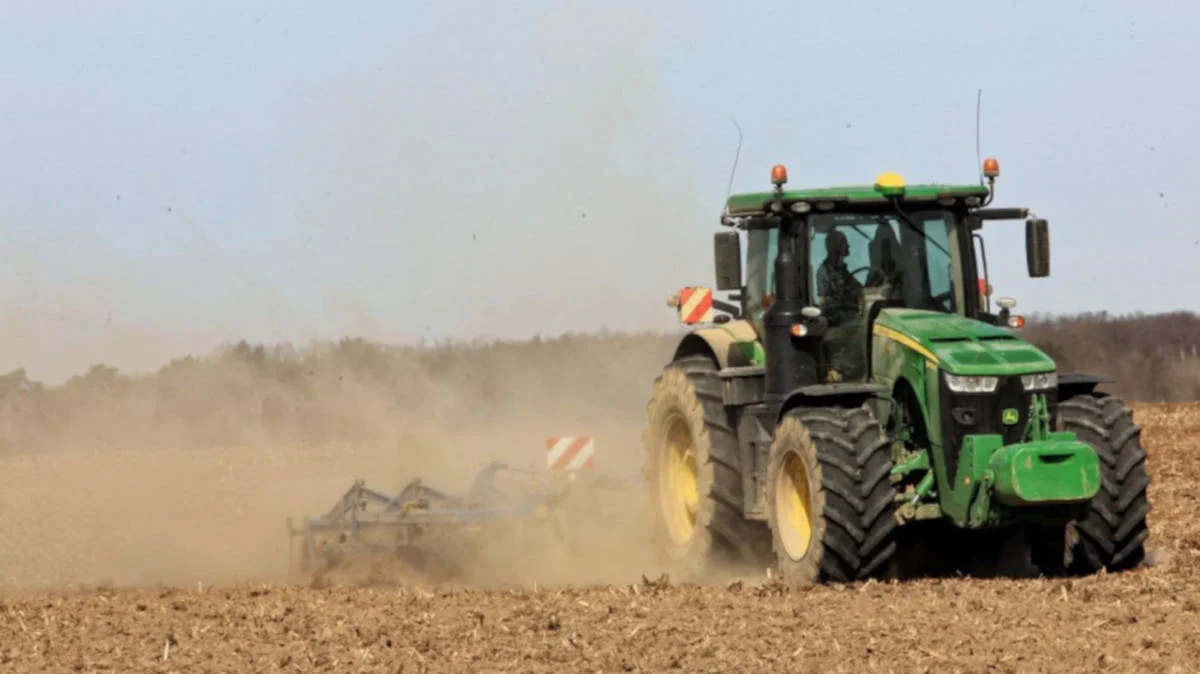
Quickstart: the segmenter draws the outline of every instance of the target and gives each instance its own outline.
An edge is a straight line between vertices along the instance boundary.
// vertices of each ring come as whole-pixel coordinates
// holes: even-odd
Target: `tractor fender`
[[[677,346],[673,360],[689,356],[706,355],[712,358],[720,370],[732,367],[743,367],[755,365],[754,354],[760,347],[757,334],[749,320],[735,320],[719,326],[700,329],[686,335]]]
[[[792,391],[786,396],[778,414],[777,423],[782,420],[785,414],[796,407],[837,407],[850,408],[859,407],[873,398],[886,391],[885,387],[878,384],[862,382],[862,383],[847,382],[843,383],[821,384],[802,386]]]
[[[1076,395],[1090,395],[1098,385],[1105,383],[1114,383],[1114,379],[1106,375],[1085,373],[1063,373],[1058,376],[1058,397],[1060,401]]]

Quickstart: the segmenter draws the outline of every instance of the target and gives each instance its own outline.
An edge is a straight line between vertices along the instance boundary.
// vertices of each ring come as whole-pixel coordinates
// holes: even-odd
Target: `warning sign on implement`
[[[574,471],[583,468],[594,469],[594,438],[590,436],[572,436],[570,437],[552,437],[546,439],[546,454],[547,466],[549,470]]]

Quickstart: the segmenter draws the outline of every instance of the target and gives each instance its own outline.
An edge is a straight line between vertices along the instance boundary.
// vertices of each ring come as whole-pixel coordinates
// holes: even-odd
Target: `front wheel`
[[[1058,413],[1060,429],[1073,432],[1096,451],[1101,465],[1101,488],[1089,505],[1087,515],[1069,526],[1070,549],[1069,556],[1072,567],[1079,572],[1092,573],[1100,570],[1117,571],[1133,568],[1142,562],[1149,532],[1146,520],[1150,507],[1147,496],[1149,478],[1146,469],[1146,453],[1140,442],[1140,427],[1134,423],[1131,410],[1118,398],[1101,394],[1085,394],[1071,397],[1059,403]]]
[[[829,581],[848,582],[880,575],[888,570],[896,549],[895,491],[889,479],[892,466],[889,444],[871,412],[864,408],[800,408],[788,412],[777,427],[768,462],[769,521],[778,570],[785,583],[795,585]]]

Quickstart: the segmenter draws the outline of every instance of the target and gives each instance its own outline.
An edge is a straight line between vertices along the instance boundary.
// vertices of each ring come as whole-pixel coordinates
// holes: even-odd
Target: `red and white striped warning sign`
[[[576,436],[572,437],[552,437],[546,439],[546,457],[548,470],[574,471],[583,468],[593,469],[594,465],[594,438],[590,436]]]
[[[713,296],[711,288],[699,287],[689,287],[681,289],[679,297],[679,309],[681,322],[685,324],[708,323],[713,321]]]

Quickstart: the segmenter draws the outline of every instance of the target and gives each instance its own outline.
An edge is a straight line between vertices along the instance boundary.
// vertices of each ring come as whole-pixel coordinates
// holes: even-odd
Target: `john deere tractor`
[[[1028,274],[1036,278],[1049,276],[1049,224],[1024,208],[991,208],[999,165],[988,157],[979,184],[909,184],[892,172],[862,186],[786,190],[786,168],[773,167],[773,190],[729,197],[715,239],[716,290],[732,292],[723,300],[710,297],[709,317],[681,340],[654,388],[645,434],[645,467],[656,542],[663,560],[687,575],[728,556],[768,561],[788,583],[843,582],[915,571],[935,562],[963,559],[996,572],[1000,560],[1019,561],[1027,573],[1055,574],[1128,569],[1142,562],[1148,531],[1146,455],[1130,410],[1117,398],[1097,390],[1106,376],[1059,372],[1054,359],[1018,335],[1024,322],[1011,299],[992,300],[982,229],[985,222],[1024,221]]]

